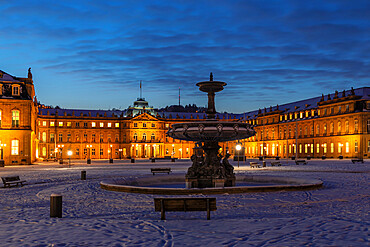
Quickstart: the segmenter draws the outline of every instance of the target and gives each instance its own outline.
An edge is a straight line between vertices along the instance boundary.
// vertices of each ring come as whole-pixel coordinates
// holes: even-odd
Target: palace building
[[[37,103],[32,77],[30,70],[27,78],[23,78],[12,76],[0,70],[0,165],[29,164],[39,159],[69,158],[78,159],[113,159],[166,157],[190,158],[193,153],[194,143],[171,139],[166,134],[172,124],[176,123],[205,120],[206,113],[158,112],[141,97],[125,110],[90,110],[45,108]],[[287,104],[271,107],[242,114],[217,114],[216,118],[227,121],[251,123],[257,133],[254,137],[239,141],[243,147],[241,153],[235,153],[236,142],[220,143],[222,154],[227,152],[252,158],[263,156],[287,158],[293,156],[300,158],[317,157],[337,158],[341,155],[345,158],[359,157],[366,158],[370,155],[370,87],[363,87],[321,96]],[[67,155],[68,151],[72,151],[70,156]]]

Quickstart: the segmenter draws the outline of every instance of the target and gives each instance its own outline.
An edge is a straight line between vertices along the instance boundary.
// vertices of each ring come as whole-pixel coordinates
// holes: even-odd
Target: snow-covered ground
[[[175,162],[158,162],[138,161],[134,164],[124,161],[115,160],[115,164],[110,164],[106,161],[93,161],[93,165],[87,165],[82,161],[73,161],[71,166],[45,162],[30,166],[0,167],[0,177],[18,175],[29,183],[23,187],[0,188],[0,246],[229,246],[369,246],[370,200],[369,178],[370,172],[370,162],[352,164],[350,160],[310,160],[307,165],[296,165],[291,161],[282,161],[284,166],[251,169],[244,162],[240,162],[240,168],[234,168],[236,173],[252,173],[257,174],[316,178],[324,181],[324,187],[318,190],[212,195],[217,198],[217,211],[211,212],[211,220],[206,221],[206,212],[166,212],[166,221],[160,221],[160,212],[155,212],[153,198],[159,196],[113,192],[100,189],[99,181],[142,175],[151,176],[150,167],[171,167],[175,174],[184,174],[191,163],[187,160]],[[63,194],[63,218],[50,218],[50,196],[53,193]],[[81,169],[87,171],[87,181],[80,180]],[[231,163],[237,167],[237,162]]]

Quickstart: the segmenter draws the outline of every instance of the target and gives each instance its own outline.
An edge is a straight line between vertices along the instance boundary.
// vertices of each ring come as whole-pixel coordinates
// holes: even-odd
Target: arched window
[[[147,135],[145,134],[147,133],[143,133],[142,139],[145,140],[146,140]]]
[[[338,121],[338,122],[337,126],[338,124],[337,128],[338,126],[338,131],[336,132],[340,133],[341,131],[341,121]]]
[[[334,124],[332,121],[330,124],[330,133],[333,134],[334,132]]]
[[[151,140],[155,140],[155,134],[153,132],[151,135]]]
[[[43,132],[42,135],[42,142],[46,142],[47,141],[46,138],[46,132]]]
[[[320,133],[320,128],[319,124],[317,124],[316,129],[316,135],[319,135]]]
[[[349,121],[347,121],[349,120],[345,121],[345,132],[348,133],[349,133]]]
[[[324,131],[323,129],[324,134],[327,134],[327,124],[325,122],[324,127]]]
[[[137,140],[137,132],[136,134],[135,132],[133,137],[136,142]]]
[[[12,110],[12,127],[19,127],[20,112],[17,110]]]
[[[354,121],[354,131],[357,132],[358,132],[358,121],[356,118]]]

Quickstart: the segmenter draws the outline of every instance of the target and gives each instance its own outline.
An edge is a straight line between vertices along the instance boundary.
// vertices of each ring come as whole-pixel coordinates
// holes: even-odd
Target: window
[[[69,132],[67,135],[67,142],[70,142],[71,140],[71,134]]]
[[[67,122],[67,127],[71,127],[71,122]]]
[[[334,143],[331,143],[330,147],[331,153],[334,153]]]
[[[87,142],[87,134],[85,132],[84,137],[84,142]]]
[[[342,144],[340,143],[338,143],[338,153],[340,153],[341,155],[342,151]]]
[[[325,122],[324,127],[324,131],[323,129],[324,134],[327,134],[327,124]]]
[[[308,134],[308,127],[306,125],[304,135],[307,136]]]
[[[302,153],[302,144],[299,144],[299,153]]]
[[[290,143],[289,146],[289,153],[292,153],[292,149]]]
[[[92,134],[92,142],[95,142],[96,140],[96,134]]]
[[[76,122],[75,125],[76,127],[80,127],[80,123],[78,122]]]
[[[309,117],[309,111],[306,112],[306,117]]]
[[[334,107],[331,107],[331,114],[334,114]]]
[[[92,122],[91,125],[94,129],[96,127],[96,123],[94,122]]]
[[[358,151],[358,143],[356,140],[354,143],[355,151],[356,154]]]
[[[42,135],[42,142],[46,142],[47,141],[46,138],[46,132],[43,132]]]
[[[147,127],[145,122],[144,124],[143,122],[143,128],[146,128]]]
[[[2,114],[1,116],[2,111],[0,111],[0,128],[1,126]]]
[[[115,137],[115,142],[119,142],[119,134],[116,134]]]
[[[12,140],[11,143],[11,155],[19,155],[19,140]]]
[[[341,112],[341,106],[339,106],[338,110],[338,114],[342,113]]]
[[[42,150],[42,156],[46,157],[44,156],[48,155],[46,153],[46,147],[43,147]]]
[[[334,132],[334,124],[332,121],[330,124],[330,133],[333,134]]]
[[[111,142],[111,134],[108,134],[108,142]]]
[[[91,151],[91,153],[94,157],[96,155],[96,151],[94,147]]]
[[[350,111],[349,110],[349,105],[348,104],[344,107],[346,107],[346,112]]]
[[[314,151],[314,144],[311,144],[311,153],[315,152]]]
[[[63,134],[59,134],[59,142],[63,142]]]
[[[83,153],[85,155],[87,155],[87,150],[88,149],[84,148]]]
[[[119,128],[119,123],[115,123],[115,127],[118,128]]]
[[[327,109],[324,109],[324,115],[327,115]]]
[[[104,127],[104,123],[102,122],[100,122],[100,127],[103,128]]]
[[[309,145],[305,144],[305,153],[309,152],[308,151],[308,146]]]
[[[79,155],[79,148],[77,148],[75,154],[78,155]]]
[[[155,128],[155,124],[153,122],[152,124],[152,128]]]
[[[155,134],[153,132],[151,135],[151,140],[155,140]]]
[[[19,127],[19,124],[20,114],[18,110],[13,110],[12,113],[12,127]]]
[[[300,112],[300,118],[303,118],[303,112]]]
[[[109,129],[112,125],[112,123],[108,123],[107,126]]]
[[[349,121],[345,121],[345,132],[348,133],[349,133]]]
[[[103,134],[100,134],[100,142],[103,142]]]
[[[59,122],[58,125],[60,127],[64,126],[63,125],[63,122]]]
[[[133,139],[136,141],[137,141],[137,133],[134,133]]]
[[[367,152],[370,153],[370,139],[368,142],[367,148]]]
[[[338,129],[337,131],[340,135],[341,131],[341,121],[338,121],[337,127]]]
[[[367,122],[367,132],[370,133],[370,119],[368,119]],[[0,123],[1,121],[1,111],[0,113]],[[0,125],[1,127],[1,122]]]
[[[134,123],[134,127],[137,127],[137,123]]]
[[[346,142],[346,153],[349,153],[349,142]]]
[[[42,126],[44,126],[44,128],[47,124],[46,120],[45,122],[44,120]]]
[[[84,122],[84,128],[87,128],[88,127],[88,123],[86,122]]]
[[[50,142],[55,142],[55,135],[56,134],[52,133],[50,135]]]
[[[165,128],[169,128],[169,124],[165,124]]]
[[[101,147],[100,151],[100,155],[103,155],[103,149]]]
[[[76,142],[79,142],[80,141],[79,136],[79,134],[76,134],[75,139],[76,137]]]
[[[357,132],[358,132],[358,121],[356,118],[354,121],[354,131]]]
[[[15,96],[19,96],[20,94],[20,89],[19,85],[12,85],[12,95]]]
[[[316,145],[316,152],[319,153],[320,153],[320,146],[318,142]]]
[[[146,133],[143,133],[142,139],[145,140],[146,140]]]
[[[314,134],[314,125],[312,125],[311,128],[311,136],[315,135]]]
[[[327,145],[325,142],[323,145],[323,153],[326,154],[327,152]]]
[[[320,126],[318,124],[316,127],[316,135],[319,135],[320,133]]]
[[[2,95],[3,89],[3,85],[1,83],[0,85],[0,95]]]

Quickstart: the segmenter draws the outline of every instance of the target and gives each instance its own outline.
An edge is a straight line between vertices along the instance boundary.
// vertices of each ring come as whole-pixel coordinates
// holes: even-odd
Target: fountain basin
[[[322,187],[323,183],[321,180],[305,178],[299,178],[275,176],[253,175],[236,175],[237,186],[231,187],[198,188],[187,189],[185,188],[169,188],[168,185],[173,184],[185,183],[184,179],[184,175],[162,175],[154,177],[139,177],[127,179],[104,181],[100,183],[101,188],[106,190],[131,193],[150,194],[173,195],[209,194],[226,194],[224,193],[232,194],[239,193],[262,192],[266,192],[288,190],[303,190],[314,189]],[[254,183],[254,185],[238,186],[238,183]],[[161,184],[167,187],[159,187]],[[154,185],[159,186],[157,187],[149,187]],[[256,185],[256,183],[261,183],[261,185]]]
[[[167,132],[168,136],[177,139],[197,142],[212,141],[221,142],[230,141],[248,138],[249,137],[255,135],[256,131],[251,128],[250,124],[237,122],[215,121],[203,121],[201,122],[181,123],[173,124],[171,129]]]

